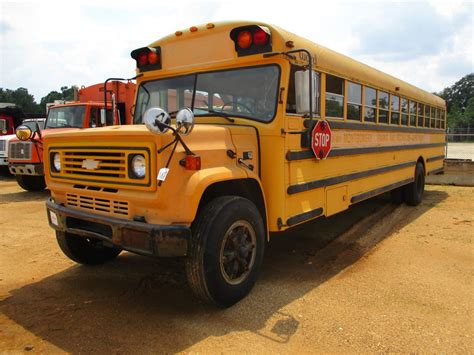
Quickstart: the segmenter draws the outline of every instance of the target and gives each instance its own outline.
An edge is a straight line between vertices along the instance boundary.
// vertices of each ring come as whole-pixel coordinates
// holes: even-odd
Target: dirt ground
[[[419,207],[393,206],[385,196],[362,203],[337,216],[312,222],[280,235],[275,235],[267,250],[263,270],[257,285],[247,298],[230,309],[222,310],[202,304],[191,295],[179,260],[157,260],[124,253],[115,261],[99,267],[78,266],[63,256],[56,244],[53,232],[47,225],[44,204],[49,192],[33,193],[23,192],[12,179],[0,179],[0,352],[81,353],[174,353],[241,353],[388,352],[471,353],[474,348],[473,243],[474,187],[428,186],[423,203]]]
[[[458,143],[450,142],[448,143],[447,154],[447,158],[454,159],[469,159],[474,161],[474,143]]]

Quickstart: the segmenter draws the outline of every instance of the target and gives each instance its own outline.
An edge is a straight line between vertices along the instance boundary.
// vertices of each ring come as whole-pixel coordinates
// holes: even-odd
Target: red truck
[[[21,125],[17,131],[17,138],[12,139],[9,143],[8,156],[8,164],[10,173],[14,175],[20,187],[28,191],[37,191],[42,190],[46,187],[43,169],[43,159],[42,138],[54,129],[79,129],[99,127],[109,125],[129,124],[133,121],[131,109],[134,101],[136,84],[130,81],[124,82],[116,80],[80,88],[77,93],[77,100],[53,105],[48,107],[48,115],[43,130],[26,128],[32,134],[28,137],[24,137],[25,128]]]
[[[13,103],[0,103],[0,168],[7,167],[8,165],[8,142],[15,137],[15,130],[22,122],[26,117],[22,110],[18,106]]]

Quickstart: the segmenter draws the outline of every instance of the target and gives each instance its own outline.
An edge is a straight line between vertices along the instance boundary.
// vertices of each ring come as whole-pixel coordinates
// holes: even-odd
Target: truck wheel
[[[121,249],[112,248],[104,246],[100,241],[95,240],[79,236],[69,233],[56,231],[56,237],[59,245],[64,254],[72,260],[80,264],[93,265],[102,264],[117,257],[120,253]]]
[[[222,307],[229,307],[245,297],[250,291],[255,283],[263,260],[264,250],[265,232],[263,220],[256,206],[247,199],[235,196],[224,196],[215,199],[210,202],[200,211],[192,226],[192,237],[189,254],[186,260],[186,269],[188,281],[191,288],[198,297],[206,302],[210,302]]]
[[[411,206],[417,206],[422,200],[424,189],[425,177],[423,165],[419,161],[415,167],[414,182],[409,184],[404,187],[404,199],[405,203]]]
[[[16,180],[19,186],[28,191],[40,191],[45,189],[46,185],[45,180],[43,176],[39,176],[19,175],[15,175]]]

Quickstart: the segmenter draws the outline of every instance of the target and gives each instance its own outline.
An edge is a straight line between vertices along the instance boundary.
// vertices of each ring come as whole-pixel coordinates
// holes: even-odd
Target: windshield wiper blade
[[[228,115],[223,112],[216,111],[211,109],[203,108],[195,108],[195,110],[202,110],[215,115],[218,116],[222,117],[233,123],[236,121]]]

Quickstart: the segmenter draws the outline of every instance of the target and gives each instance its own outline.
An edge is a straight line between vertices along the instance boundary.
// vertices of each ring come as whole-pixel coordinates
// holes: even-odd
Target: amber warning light
[[[238,56],[245,56],[255,54],[263,53],[272,51],[271,36],[271,32],[267,27],[254,25],[249,25],[251,26],[246,26],[235,28],[231,31],[230,36],[234,42],[235,46]]]
[[[145,71],[152,70],[161,69],[161,48],[159,47],[151,48],[153,47],[144,47],[135,50],[131,52],[131,56],[135,61],[136,59],[137,67],[141,71]]]

